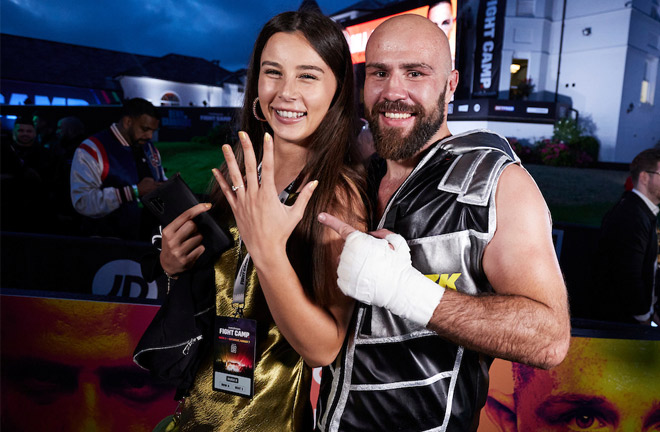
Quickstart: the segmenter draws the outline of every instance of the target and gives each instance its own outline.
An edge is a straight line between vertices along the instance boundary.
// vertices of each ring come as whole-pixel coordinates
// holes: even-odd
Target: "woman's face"
[[[273,35],[267,42],[261,55],[260,71],[258,85],[259,104],[266,119],[273,130],[275,142],[286,142],[303,145],[309,137],[317,128],[328,111],[337,87],[335,75],[300,32],[290,33],[279,32]]]

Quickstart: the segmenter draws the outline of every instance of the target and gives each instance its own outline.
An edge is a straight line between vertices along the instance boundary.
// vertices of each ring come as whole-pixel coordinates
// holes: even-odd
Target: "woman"
[[[271,19],[258,36],[249,66],[239,145],[233,153],[229,145],[222,146],[226,162],[224,174],[213,170],[219,186],[213,194],[215,205],[211,213],[229,224],[237,245],[223,254],[214,266],[215,312],[218,316],[240,315],[257,321],[256,364],[254,368],[254,396],[248,398],[212,390],[215,377],[213,359],[208,350],[198,369],[181,415],[181,430],[304,430],[312,427],[309,399],[311,367],[326,365],[333,361],[341,348],[353,308],[353,301],[342,295],[336,286],[336,267],[343,242],[339,236],[314,221],[319,212],[329,210],[364,227],[363,181],[359,172],[351,166],[350,152],[355,132],[352,67],[349,49],[340,29],[330,19],[318,14],[288,11]],[[203,270],[189,270],[204,250],[191,219],[207,209],[201,204],[183,214],[164,229],[160,261],[166,275],[182,277],[170,281],[173,295],[186,274],[199,273]],[[244,303],[234,302],[242,289],[246,291]],[[235,279],[246,271],[248,277]]]

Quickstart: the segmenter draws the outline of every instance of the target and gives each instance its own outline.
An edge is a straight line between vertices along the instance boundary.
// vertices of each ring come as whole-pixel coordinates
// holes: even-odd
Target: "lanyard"
[[[239,317],[243,317],[243,306],[245,302],[245,294],[247,282],[247,273],[250,260],[249,252],[247,252],[242,262],[238,267],[233,289],[232,302],[235,307],[235,316]],[[299,182],[300,175],[290,183],[279,195],[279,199],[281,203],[285,203],[288,199],[290,195],[295,189]],[[238,243],[238,262],[241,262],[240,256],[241,258],[242,241],[239,232]],[[258,168],[258,176],[260,182],[261,170],[261,163]]]

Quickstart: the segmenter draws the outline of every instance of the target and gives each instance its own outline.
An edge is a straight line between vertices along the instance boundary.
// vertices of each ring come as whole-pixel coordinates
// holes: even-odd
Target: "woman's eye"
[[[311,74],[302,74],[301,73],[300,78],[304,79],[308,79],[315,80],[317,79],[317,77]]]

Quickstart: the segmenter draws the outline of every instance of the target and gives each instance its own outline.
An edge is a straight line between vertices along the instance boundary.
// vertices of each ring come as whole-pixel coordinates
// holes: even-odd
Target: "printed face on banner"
[[[485,410],[491,421],[504,431],[660,431],[660,341],[589,338],[573,337],[568,355],[562,364],[548,371],[517,364],[512,367],[514,384],[512,395],[502,392],[492,385]]]
[[[154,382],[147,373],[132,362],[132,353],[140,337],[157,311],[155,306],[72,300],[1,296],[2,348],[1,430],[14,431],[64,430],[69,431],[114,431],[118,432],[151,430],[160,420],[174,411],[173,389]]]

